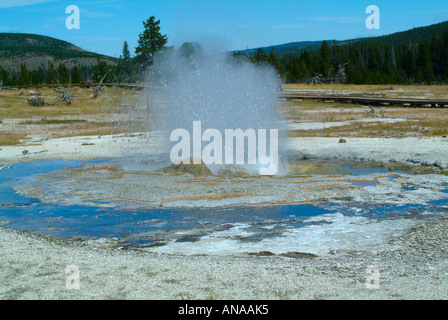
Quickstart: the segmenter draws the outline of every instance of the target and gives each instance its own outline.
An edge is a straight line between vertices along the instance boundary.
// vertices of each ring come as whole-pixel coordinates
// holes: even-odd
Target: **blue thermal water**
[[[280,233],[287,228],[297,228],[309,225],[308,218],[339,212],[347,216],[361,214],[366,217],[377,219],[414,215],[419,215],[430,210],[440,211],[438,208],[448,205],[447,199],[418,205],[380,206],[368,206],[355,210],[348,206],[320,205],[291,205],[230,207],[210,209],[172,209],[160,208],[132,210],[117,207],[105,208],[74,205],[66,206],[43,204],[35,200],[17,195],[11,186],[25,179],[33,179],[33,175],[49,172],[68,167],[74,167],[93,162],[55,160],[19,164],[0,172],[0,222],[4,227],[60,237],[73,238],[95,238],[104,237],[129,238],[127,246],[171,240],[182,241],[194,241],[199,236],[213,231],[225,229],[238,224],[248,225],[248,230],[255,231],[251,240],[267,237]],[[377,181],[360,182],[359,186],[376,185]],[[181,235],[186,231],[195,231],[193,236]],[[355,185],[358,181],[352,181]]]

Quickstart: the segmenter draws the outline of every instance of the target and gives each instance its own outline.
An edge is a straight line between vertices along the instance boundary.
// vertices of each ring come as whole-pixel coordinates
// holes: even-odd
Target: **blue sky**
[[[84,49],[117,57],[121,54],[123,42],[128,40],[132,52],[137,45],[138,35],[142,30],[142,21],[154,16],[161,21],[162,32],[168,34],[169,44],[177,47],[186,41],[198,41],[208,46],[216,46],[232,50],[259,47],[298,41],[334,39],[339,40],[370,36],[382,35],[448,20],[448,0],[432,0],[428,1],[402,0],[387,1],[381,0],[209,0],[99,0],[95,1],[79,0],[0,0],[0,32],[12,32],[33,33],[50,36],[70,42]],[[365,12],[368,5],[375,5],[380,8],[381,22],[379,30],[368,30],[364,24],[368,16]],[[80,9],[81,28],[77,30],[68,30],[64,24],[68,16],[65,9],[70,5],[77,5]]]

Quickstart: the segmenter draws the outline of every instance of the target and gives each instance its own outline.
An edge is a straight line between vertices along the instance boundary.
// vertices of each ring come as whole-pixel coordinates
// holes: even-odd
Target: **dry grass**
[[[0,131],[0,146],[9,146],[20,145],[27,137],[27,135],[22,133],[17,133],[9,131]]]
[[[427,137],[448,135],[448,127],[446,121],[436,120],[418,120],[416,121],[407,121],[395,123],[384,123],[380,122],[364,123],[359,123],[355,122],[347,125],[336,127],[331,127],[319,130],[297,130],[289,132],[291,137],[393,137],[397,138],[406,137]]]
[[[329,126],[325,129],[313,130],[298,130],[290,132],[290,136],[297,137],[404,137],[410,136],[425,137],[448,135],[448,108],[414,108],[395,106],[374,107],[378,115],[381,115],[381,110],[385,111],[386,118],[403,120],[399,122],[391,123],[376,121],[371,116],[370,107],[354,104],[310,100],[296,101],[281,101],[280,110],[286,119],[296,122],[316,122],[323,123],[348,121],[352,123],[341,126]],[[288,87],[300,89],[353,90],[364,92],[378,90],[381,86],[330,85],[291,85]],[[448,86],[421,86],[417,87],[403,86],[409,89],[440,91],[439,93],[448,95]],[[367,120],[375,122],[356,122],[356,120]],[[396,91],[402,86],[397,86]]]
[[[65,124],[70,124],[83,122],[87,122],[87,120],[74,120],[68,119],[70,120],[62,119],[57,119],[49,120],[43,119],[41,120],[31,120],[23,121],[18,124],[23,125],[46,125]]]
[[[60,100],[62,95],[49,88],[43,88],[45,89],[31,90],[39,93],[45,100],[47,105],[43,107],[35,107],[29,106],[27,100],[32,96],[29,90],[3,90],[0,94],[0,118],[21,118],[44,117],[48,118],[66,116],[85,115],[100,114],[112,110],[115,112],[119,112],[123,110],[123,106],[137,103],[140,97],[138,92],[130,89],[110,88],[105,88],[102,92],[100,97],[94,99],[90,89],[73,88],[68,91],[72,96],[72,102],[70,105]]]
[[[52,138],[76,136],[101,135],[125,132],[124,125],[129,130],[129,125],[124,121],[126,108],[130,105],[136,105],[141,99],[139,91],[117,88],[105,88],[97,99],[93,98],[92,89],[80,88],[69,88],[72,99],[71,105],[61,101],[61,94],[50,88],[30,90],[3,90],[0,94],[0,145],[20,145],[23,139],[33,135],[47,135],[47,138]],[[42,107],[35,107],[28,105],[28,100],[33,94],[33,90],[45,99],[46,105]]]

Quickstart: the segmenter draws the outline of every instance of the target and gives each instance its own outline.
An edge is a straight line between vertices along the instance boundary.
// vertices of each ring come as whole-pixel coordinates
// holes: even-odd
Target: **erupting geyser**
[[[197,144],[202,142],[202,146],[213,161],[206,164],[236,164],[248,166],[272,166],[278,155],[278,141],[273,141],[274,132],[281,130],[281,119],[277,112],[278,90],[278,78],[275,69],[268,65],[255,65],[244,59],[233,58],[227,53],[217,52],[205,53],[200,49],[189,55],[171,51],[162,53],[157,56],[147,76],[147,82],[153,89],[149,91],[153,96],[149,99],[151,116],[146,119],[163,135],[164,154],[171,154],[178,141],[187,145],[186,141],[180,141],[180,134],[173,138],[173,133],[182,130],[190,141],[191,148],[177,144],[178,156],[186,159],[203,157],[205,151]],[[226,139],[218,141],[230,131],[243,134],[243,138],[235,136],[231,143]],[[194,131],[197,123],[201,124],[199,133]],[[194,140],[199,135],[203,141]],[[222,153],[217,149],[222,145]],[[244,162],[240,157],[243,151]]]

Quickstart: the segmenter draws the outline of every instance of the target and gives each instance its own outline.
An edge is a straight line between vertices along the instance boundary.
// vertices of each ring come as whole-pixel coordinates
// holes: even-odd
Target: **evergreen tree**
[[[298,79],[303,82],[308,80],[311,76],[305,61],[302,58],[299,63],[298,70]]]
[[[3,86],[7,86],[11,84],[11,82],[9,78],[8,72],[0,66],[0,79],[2,82]]]
[[[275,53],[273,48],[272,48],[267,60],[268,60],[269,63],[275,67],[275,68],[280,74],[284,72],[284,70],[281,62],[279,58]]]
[[[144,31],[139,35],[138,46],[136,49],[136,62],[140,64],[144,70],[153,63],[154,55],[163,48],[164,48],[168,41],[167,36],[161,34],[160,20],[156,20],[154,16],[151,16],[148,20],[143,22]]]
[[[108,82],[113,81],[113,77],[110,73],[111,69],[109,65],[104,61],[100,59],[98,59],[97,64],[94,69],[94,81],[96,82],[100,82],[103,77],[106,76],[104,80],[104,82]]]
[[[392,51],[390,47],[388,46],[387,46],[384,51],[384,56],[381,73],[382,73],[383,77],[383,78],[382,82],[389,83],[390,81],[392,70],[393,61],[392,60]]]
[[[312,61],[311,54],[307,51],[305,51],[300,54],[300,60],[303,60],[305,63],[309,71],[311,69],[312,65]]]
[[[31,72],[31,84],[34,85],[39,85],[40,83],[39,76],[38,78],[38,73],[36,72]]]
[[[60,85],[61,84],[68,84],[70,81],[69,77],[69,73],[66,66],[62,63],[60,63],[58,67],[57,72]]]
[[[261,64],[267,61],[268,59],[267,55],[264,53],[263,49],[259,48],[258,47],[257,51],[252,58],[252,61],[257,64]]]
[[[19,85],[30,85],[31,83],[30,73],[29,72],[25,64],[21,64],[21,69],[19,79]]]
[[[41,67],[39,67],[36,73],[36,76],[38,80],[38,83],[36,84],[41,84],[45,83],[46,74],[45,70]]]
[[[125,81],[128,82],[133,80],[134,66],[130,51],[129,50],[129,46],[127,41],[125,41],[123,45],[123,50],[118,63],[117,70],[118,76],[121,81]]]
[[[330,48],[327,42],[323,41],[319,51],[318,59],[316,59],[317,65],[315,66],[315,70],[320,73],[325,77],[327,77],[332,69],[333,69],[332,64],[332,60]]]
[[[448,81],[448,27],[444,30],[441,41],[440,56],[440,67],[442,76],[445,81]]]
[[[367,63],[367,67],[368,67],[370,71],[377,72],[381,70],[382,68],[382,60],[380,52],[378,47],[376,46],[369,46],[368,50]]]
[[[424,41],[419,44],[418,48],[417,73],[417,80],[429,83],[434,80],[434,76],[430,50],[427,41]]]
[[[74,66],[71,71],[70,78],[71,76],[71,83],[74,84],[81,84],[82,82],[81,72],[77,66]]]
[[[337,70],[339,65],[342,63],[343,63],[342,55],[342,51],[338,45],[337,44],[335,39],[333,42],[333,44],[331,49],[332,61],[332,66],[334,70]]]
[[[442,43],[441,39],[438,35],[434,33],[431,39],[430,46],[431,58],[433,67],[434,75],[437,79],[438,78],[442,75],[442,68],[441,70],[442,62],[442,58],[441,60],[442,52]]]
[[[47,83],[50,84],[56,84],[58,80],[58,76],[53,64],[54,63],[49,62],[49,65],[47,73]]]
[[[124,41],[123,47],[122,58],[125,63],[129,63],[131,60],[131,54],[129,50],[129,46],[127,41]]]

